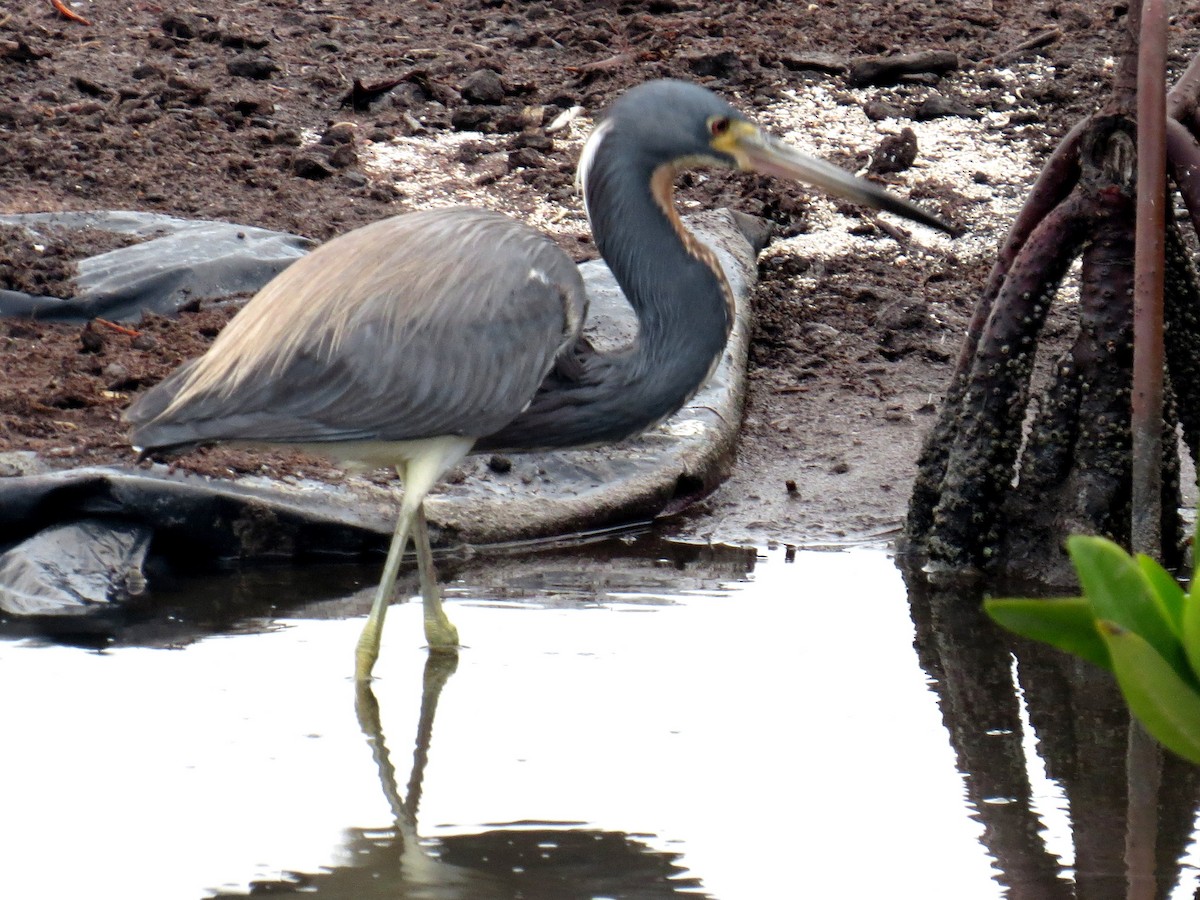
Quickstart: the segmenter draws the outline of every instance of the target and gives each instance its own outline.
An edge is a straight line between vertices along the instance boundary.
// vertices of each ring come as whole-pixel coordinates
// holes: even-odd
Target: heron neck
[[[602,152],[593,163],[586,180],[587,208],[597,246],[638,317],[639,331],[634,343],[618,351],[589,357],[583,377],[574,381],[550,376],[525,412],[499,433],[480,442],[481,447],[516,450],[585,446],[622,440],[656,425],[686,403],[706,379],[723,351],[732,321],[732,294],[715,255],[684,228],[672,203],[675,169],[668,165],[606,165]]]

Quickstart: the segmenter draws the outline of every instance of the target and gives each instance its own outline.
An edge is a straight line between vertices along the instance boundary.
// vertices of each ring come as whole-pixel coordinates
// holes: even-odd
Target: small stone
[[[135,80],[143,80],[153,77],[161,77],[163,73],[162,69],[154,65],[147,63],[141,63],[131,71],[131,77]]]
[[[234,49],[260,49],[270,44],[270,38],[265,34],[259,34],[237,31],[221,30],[218,36],[218,41],[222,46]]]
[[[75,76],[72,80],[73,84],[78,91],[86,96],[102,98],[109,98],[113,93],[106,87],[94,81],[82,76]]]
[[[451,116],[451,126],[457,131],[466,131],[483,130],[482,126],[486,124],[491,118],[491,111],[481,106],[464,106],[454,110]]]
[[[553,149],[553,139],[541,131],[533,129],[527,129],[512,137],[509,145],[512,149],[529,148],[543,152],[547,152]]]
[[[473,180],[476,185],[483,186],[493,183],[509,173],[507,154],[503,153],[492,153],[481,157],[473,168],[474,176]]]
[[[940,94],[932,94],[917,107],[913,114],[914,121],[926,121],[943,117],[954,117],[979,118],[979,113],[972,107],[961,100]]]
[[[301,154],[292,159],[291,166],[293,173],[300,177],[311,180],[322,180],[330,177],[334,174],[334,170],[325,159],[314,154]]]
[[[85,325],[80,334],[81,352],[88,353],[99,353],[104,350],[105,342],[104,337],[99,332],[95,330],[91,322]]]
[[[510,170],[521,169],[544,168],[546,164],[546,159],[539,151],[526,147],[508,152],[508,163]]]
[[[867,102],[863,108],[865,116],[872,121],[880,121],[899,118],[904,115],[903,111],[897,106],[884,100],[877,99]]]
[[[706,77],[729,78],[738,74],[743,68],[742,63],[736,52],[730,50],[725,50],[714,53],[706,53],[694,55],[684,60],[693,74],[700,77]]]
[[[815,52],[801,53],[793,52],[781,55],[780,62],[784,68],[793,71],[815,71],[833,74],[841,74],[849,69],[849,61],[845,58],[831,53]]]
[[[918,153],[916,133],[910,128],[906,127],[899,134],[885,136],[872,155],[868,170],[870,174],[880,175],[901,172],[911,167],[915,161]]]
[[[243,97],[232,102],[231,108],[247,117],[258,116],[271,116],[275,111],[274,103],[268,98]]]
[[[352,145],[345,144],[337,147],[329,157],[329,163],[332,167],[341,169],[355,164],[358,160],[357,153]]]
[[[504,86],[498,74],[493,70],[485,68],[474,72],[466,78],[461,87],[461,92],[464,99],[471,103],[487,105],[495,105],[501,103],[505,96]]]
[[[267,56],[243,54],[235,57],[228,62],[226,67],[230,75],[257,80],[266,80],[275,72],[279,71],[279,66]]]
[[[340,145],[353,143],[356,131],[356,127],[353,123],[345,122],[341,122],[333,125],[326,129],[319,142],[326,145]]]
[[[160,26],[165,34],[173,38],[184,40],[191,40],[199,36],[204,21],[198,15],[191,13],[167,13],[160,22]]]

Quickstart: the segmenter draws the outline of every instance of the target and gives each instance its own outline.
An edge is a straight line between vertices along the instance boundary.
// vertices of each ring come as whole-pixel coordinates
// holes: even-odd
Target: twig
[[[633,61],[636,55],[631,52],[623,52],[611,57],[577,66],[565,66],[566,71],[575,74],[606,71],[619,68]]]
[[[140,336],[141,332],[137,330],[126,327],[102,318],[97,317],[93,320],[99,324],[119,333],[132,337]]]
[[[88,26],[92,24],[88,19],[70,9],[65,5],[64,0],[50,0],[52,6],[60,15],[69,20]]]
[[[911,244],[911,233],[902,228],[895,226],[879,217],[871,213],[864,213],[864,218],[881,231],[891,237],[896,241],[903,246],[907,246]]]
[[[1057,41],[1064,35],[1059,28],[1053,28],[1037,34],[1009,50],[999,54],[991,59],[992,64],[997,65],[1008,61],[1019,56],[1028,50],[1040,48]]]

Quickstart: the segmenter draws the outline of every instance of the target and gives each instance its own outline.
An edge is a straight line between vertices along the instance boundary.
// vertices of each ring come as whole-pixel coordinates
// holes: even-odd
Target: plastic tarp
[[[48,229],[72,231],[86,229],[106,231],[143,239],[139,243],[78,261],[78,274],[72,281],[76,296],[66,299],[0,290],[0,315],[62,321],[85,321],[98,317],[119,321],[137,321],[145,310],[171,316],[191,302],[255,291],[314,246],[314,241],[294,235],[229,223],[187,220],[163,215],[125,211],[20,214],[0,217],[0,224],[24,228],[35,238]]]

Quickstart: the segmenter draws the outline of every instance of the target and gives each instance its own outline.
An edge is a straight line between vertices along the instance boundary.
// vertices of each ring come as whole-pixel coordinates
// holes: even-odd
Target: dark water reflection
[[[0,613],[0,638],[34,638],[45,642],[95,649],[130,647],[180,647],[216,634],[250,634],[273,628],[277,617],[343,618],[367,614],[383,558],[360,563],[342,562],[240,566],[235,562],[181,570],[161,560],[151,561],[152,590],[142,598],[82,615],[20,617]],[[535,596],[546,606],[576,607],[602,604],[615,595],[644,594],[654,603],[664,603],[669,595],[694,590],[716,590],[726,582],[743,580],[754,570],[756,555],[752,548],[687,544],[663,540],[644,530],[543,544],[525,544],[436,556],[438,572],[450,598],[455,597],[455,582],[466,582],[470,592],[485,584],[494,600]],[[397,596],[413,596],[420,590],[415,570],[400,573]]]
[[[939,589],[929,586],[918,573],[906,574],[918,658],[931,677],[971,803],[984,827],[983,841],[995,863],[996,878],[1011,898],[1084,898],[1088,900],[1180,896],[1171,889],[1195,876],[1183,855],[1192,839],[1200,794],[1200,769],[1152,748],[1148,760],[1127,771],[1131,721],[1110,674],[1042,644],[1017,638],[993,625],[981,610],[982,593],[968,589]],[[1068,867],[1046,846],[1045,827],[1030,787],[1030,761],[1026,755],[1022,704],[1047,776],[1061,787],[1068,805],[1074,864]],[[1138,820],[1136,838],[1152,847],[1152,857],[1131,874],[1125,860],[1130,818]],[[1136,783],[1150,783],[1154,791],[1148,800],[1129,808],[1130,772]]]

